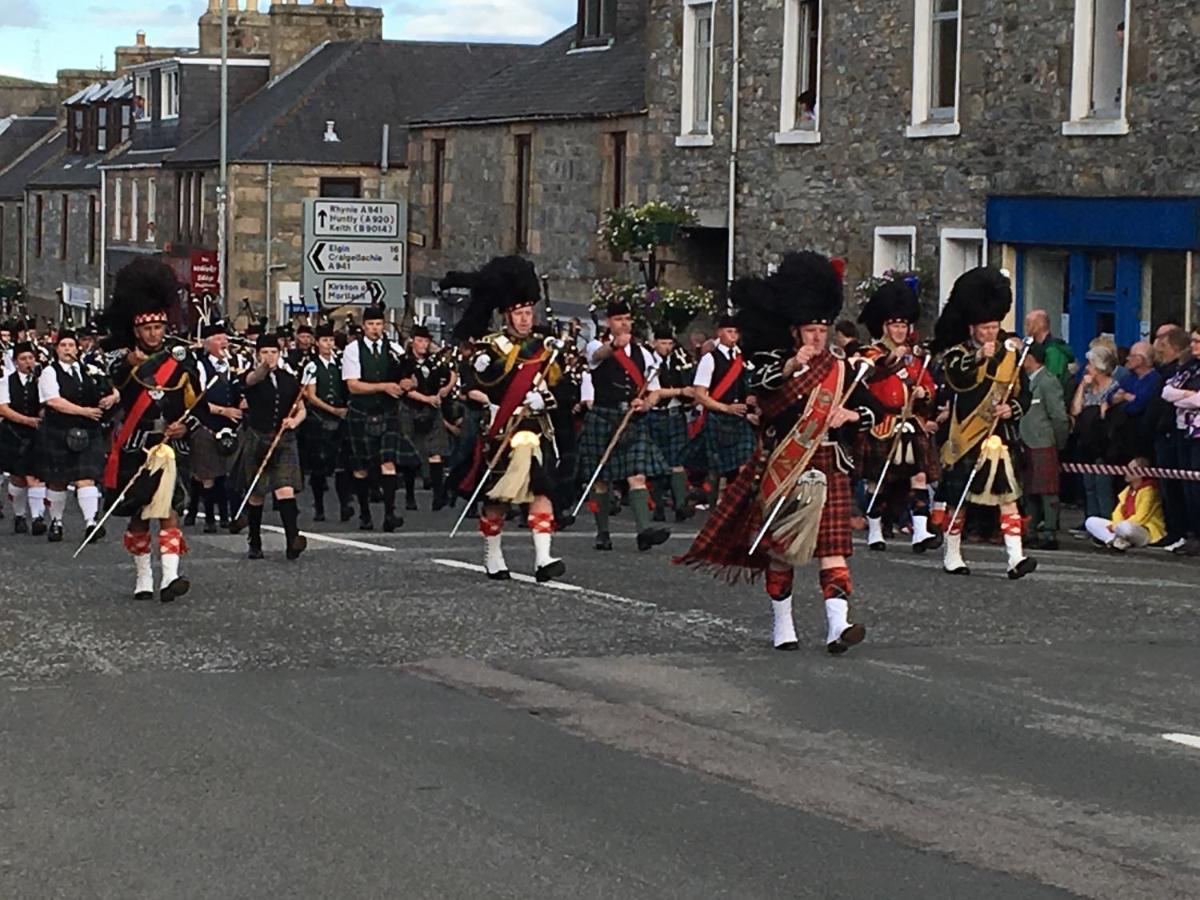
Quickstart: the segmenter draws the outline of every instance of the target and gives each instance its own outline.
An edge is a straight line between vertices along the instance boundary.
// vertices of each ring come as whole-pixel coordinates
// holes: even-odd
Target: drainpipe
[[[106,217],[106,172],[103,168],[99,171],[101,179],[100,183],[99,214],[100,219],[99,252],[99,290],[101,309],[107,307],[106,284],[106,242],[107,238]]]
[[[727,254],[727,283],[731,283],[734,278],[736,219],[737,159],[739,134],[740,54],[740,0],[732,0],[731,7],[732,37],[732,67],[731,88],[732,94],[728,183]]]
[[[390,140],[389,129],[389,124],[383,123],[382,128],[380,170],[379,199],[384,199],[386,195],[385,186],[385,179],[389,169]]]
[[[266,164],[266,192],[265,237],[265,290],[264,307],[270,317],[272,300],[271,293],[272,251],[273,187],[273,163],[269,160]]]

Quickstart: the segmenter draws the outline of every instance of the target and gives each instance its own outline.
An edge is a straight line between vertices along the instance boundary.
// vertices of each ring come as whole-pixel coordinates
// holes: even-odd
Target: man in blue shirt
[[[1162,379],[1154,367],[1152,349],[1148,342],[1139,341],[1131,347],[1125,367],[1129,371],[1120,383],[1120,390],[1114,400],[1124,403],[1124,411],[1134,426],[1136,433],[1136,455],[1144,455],[1152,457],[1154,436],[1153,422],[1144,415],[1152,399],[1161,393]]]

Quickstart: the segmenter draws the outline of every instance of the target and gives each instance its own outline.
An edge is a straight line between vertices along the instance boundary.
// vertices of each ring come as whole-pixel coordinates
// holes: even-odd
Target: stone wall
[[[613,133],[626,133],[625,203],[640,203],[654,197],[654,164],[645,151],[643,116],[614,119],[427,128],[410,134],[408,161],[411,174],[410,230],[420,235],[425,246],[412,248],[410,257],[416,295],[429,297],[432,284],[449,270],[477,268],[493,256],[516,251],[516,136],[532,135],[530,221],[527,255],[550,280],[556,302],[586,306],[594,278],[624,273],[625,265],[616,263],[597,237],[600,220],[613,198]],[[433,140],[446,140],[441,247],[433,247]]]
[[[44,108],[56,106],[60,98],[57,85],[21,81],[14,79],[10,81],[0,78],[0,119],[11,115],[26,116]]]
[[[99,237],[99,191],[49,188],[25,193],[25,230],[28,279],[26,289],[30,299],[44,304],[57,302],[58,292],[64,282],[95,287],[99,285],[100,242]],[[39,194],[43,199],[42,244],[40,257],[35,253],[37,229],[37,207],[36,198]],[[67,198],[67,243],[64,255],[62,242],[63,196]],[[90,244],[91,222],[88,205],[94,200],[96,204],[94,244]],[[95,253],[88,253],[92,246]]]
[[[986,0],[964,3],[958,137],[907,139],[911,111],[913,1],[875,0],[824,5],[820,145],[776,146],[773,137],[779,126],[783,8],[781,0],[742,0],[742,49],[736,265],[739,272],[758,271],[792,247],[812,247],[849,258],[848,282],[871,272],[875,226],[912,225],[917,228],[917,255],[924,267],[936,271],[940,227],[983,227],[986,196],[1007,193],[1086,196],[1195,194],[1200,192],[1200,167],[1192,162],[1200,121],[1194,113],[1200,92],[1200,14],[1191,0],[1148,0],[1135,4],[1130,24],[1130,62],[1127,115],[1132,133],[1123,137],[1067,138],[1060,133],[1069,111],[1074,3],[1070,0]],[[714,146],[678,148],[683,4],[674,0],[651,0],[648,151],[662,162],[657,174],[664,195],[681,197],[699,210],[723,215],[727,204],[731,33],[729,5],[717,4],[713,119]]]
[[[20,279],[22,275],[21,266],[22,213],[23,201],[2,201],[0,205],[0,277],[6,277]]]
[[[323,41],[382,40],[383,10],[378,8],[317,3],[309,5],[274,3],[269,12],[271,72],[272,77],[283,72]]]

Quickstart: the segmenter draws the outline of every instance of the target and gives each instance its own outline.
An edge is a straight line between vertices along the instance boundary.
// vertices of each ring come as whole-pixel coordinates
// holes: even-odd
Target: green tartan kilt
[[[702,435],[704,439],[707,460],[709,471],[722,474],[736,471],[749,461],[754,452],[756,439],[753,427],[745,418],[723,413],[710,412],[706,419]]]
[[[392,463],[398,468],[418,468],[421,462],[411,438],[411,431],[404,430],[399,410],[393,409],[382,413],[382,431],[378,434],[371,434],[371,418],[367,413],[351,408],[346,420],[348,431],[348,444],[350,463],[355,471],[370,470],[384,463]]]
[[[345,420],[335,420],[334,417],[314,412],[310,412],[300,429],[300,453],[301,467],[306,475],[328,476],[348,467],[347,452],[347,434],[348,430]],[[335,421],[337,429],[327,429],[324,424]]]
[[[418,409],[402,405],[401,410],[402,431],[410,435],[416,452],[421,460],[427,460],[431,456],[448,456],[450,452],[450,437],[445,427],[441,411],[430,408]],[[432,419],[432,427],[428,426]]]
[[[651,438],[645,414],[634,414],[600,475],[600,480],[610,482],[640,475],[651,478],[669,474],[670,468],[662,452]],[[598,464],[609,442],[624,416],[620,408],[594,407],[587,412],[579,439],[577,451],[576,474],[586,482]]]
[[[684,407],[680,407],[651,410],[647,415],[647,424],[652,440],[662,453],[668,466],[672,468],[685,465],[688,458],[689,442],[686,413]]]
[[[298,494],[303,489],[303,476],[300,465],[297,435],[293,430],[284,432],[269,462],[253,491],[253,497],[263,499],[280,488],[291,488]],[[241,448],[240,453],[242,484],[242,490],[248,489],[272,442],[275,434],[258,432],[246,425],[240,432]]]

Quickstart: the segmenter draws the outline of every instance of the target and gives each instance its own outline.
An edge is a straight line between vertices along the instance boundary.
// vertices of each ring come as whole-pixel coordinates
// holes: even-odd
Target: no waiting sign
[[[304,234],[302,292],[304,300],[327,309],[343,306],[364,306],[382,303],[389,305],[401,304],[405,295],[404,261],[406,256],[407,206],[403,200],[376,200],[309,198],[304,201]]]

